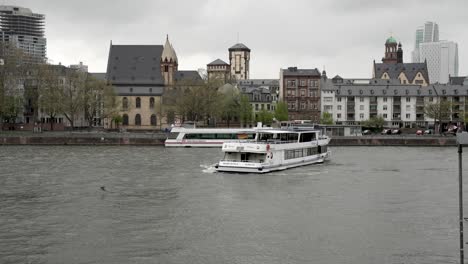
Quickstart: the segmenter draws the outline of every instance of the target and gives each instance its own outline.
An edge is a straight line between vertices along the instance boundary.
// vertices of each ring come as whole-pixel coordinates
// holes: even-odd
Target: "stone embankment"
[[[21,133],[0,133],[0,145],[142,145],[151,146],[164,145],[164,141],[166,137],[166,133],[124,133],[66,132],[28,133],[27,132]],[[363,136],[341,137],[332,137],[330,144],[332,146],[456,146],[456,138],[453,136],[429,136],[400,135],[396,136]]]

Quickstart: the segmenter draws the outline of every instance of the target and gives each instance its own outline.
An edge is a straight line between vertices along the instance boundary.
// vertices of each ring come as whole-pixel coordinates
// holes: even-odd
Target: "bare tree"
[[[60,68],[55,67],[57,66],[43,64],[45,65],[39,65],[36,75],[37,91],[38,101],[38,105],[42,112],[48,115],[50,119],[50,129],[53,130],[54,129],[53,124],[58,115],[62,114],[64,110],[63,107],[64,86],[65,80],[64,76],[60,74]]]
[[[440,127],[442,121],[451,119],[450,118],[451,111],[452,107],[452,103],[451,102],[446,100],[447,99],[439,99],[438,102],[432,103],[426,103],[424,108],[424,112],[427,117],[432,118],[434,119],[434,123],[439,125],[438,129],[437,129],[440,134],[441,130],[440,132],[441,125]]]

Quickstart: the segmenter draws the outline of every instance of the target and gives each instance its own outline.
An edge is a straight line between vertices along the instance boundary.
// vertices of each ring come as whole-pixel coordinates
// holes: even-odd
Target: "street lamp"
[[[463,220],[464,222],[463,215],[463,193],[462,168],[462,152],[463,146],[468,146],[468,133],[464,132],[465,133],[458,133],[457,136],[458,153],[459,171],[459,214],[460,236],[460,263],[463,264],[464,262],[464,253],[463,232]]]

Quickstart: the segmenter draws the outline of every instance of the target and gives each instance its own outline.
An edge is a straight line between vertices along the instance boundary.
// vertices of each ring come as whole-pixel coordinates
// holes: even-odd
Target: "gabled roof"
[[[450,76],[449,79],[449,83],[453,85],[463,85],[465,81],[465,79],[468,79],[468,77],[464,76]]]
[[[229,51],[249,51],[250,53],[250,49],[245,45],[241,43],[238,43],[229,48]]]
[[[417,73],[420,72],[423,76],[427,83],[429,83],[429,77],[426,63],[375,63],[374,66],[375,78],[380,78],[385,72],[389,75],[390,79],[398,79],[399,75],[403,72],[410,81],[411,81],[415,78]]]
[[[198,71],[193,71],[187,70],[189,71],[178,71],[176,72],[174,77],[175,81],[183,81],[181,80],[188,81],[202,81],[202,79]]]
[[[209,65],[207,66],[214,65],[229,65],[229,64],[220,59],[216,59],[216,60],[206,65]]]
[[[160,64],[160,60],[163,49],[163,45],[112,45],[111,43],[107,68],[107,80],[114,84],[119,84],[123,85],[127,84],[134,85],[163,85],[164,81],[161,74]]]

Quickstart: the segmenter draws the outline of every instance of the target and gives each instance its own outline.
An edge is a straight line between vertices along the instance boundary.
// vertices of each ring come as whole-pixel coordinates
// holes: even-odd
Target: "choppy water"
[[[457,148],[369,148],[359,147],[333,148],[332,162],[321,165],[304,167],[265,175],[213,173],[209,165],[216,162],[220,153],[220,149],[165,149],[160,147],[44,147],[4,146],[0,148],[0,263],[360,263],[458,263],[458,225]],[[100,190],[100,186],[105,186],[107,191]]]

